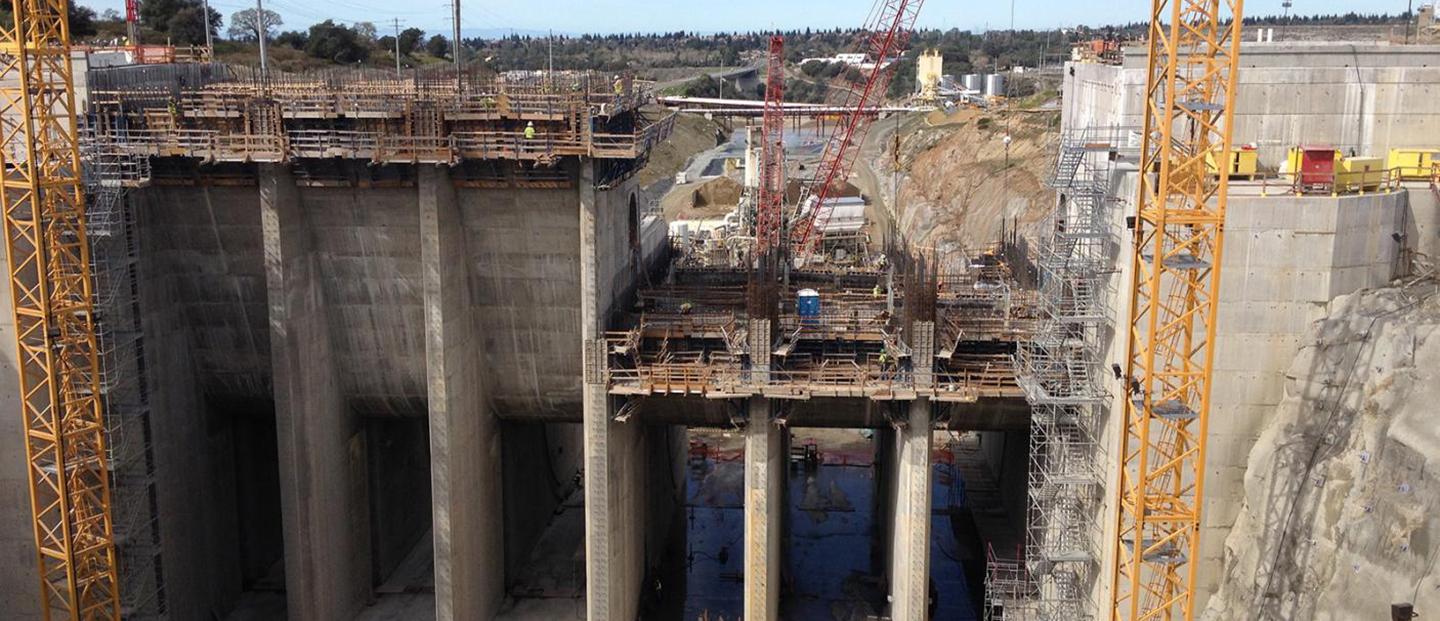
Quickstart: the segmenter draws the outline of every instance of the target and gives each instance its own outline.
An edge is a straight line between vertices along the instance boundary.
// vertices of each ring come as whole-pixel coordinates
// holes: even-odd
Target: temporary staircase
[[[1103,480],[1097,448],[1097,421],[1109,402],[1103,383],[1102,347],[1109,338],[1110,318],[1105,287],[1111,270],[1111,219],[1117,200],[1111,189],[1113,165],[1133,155],[1127,131],[1116,129],[1076,129],[1063,134],[1049,182],[1060,196],[1049,239],[1044,242],[1038,256],[1042,320],[1032,339],[1019,345],[1015,358],[1017,380],[1031,406],[1029,493],[1026,545],[1021,559],[990,557],[986,575],[1004,584],[987,585],[985,615],[991,621],[1022,619],[1084,621],[1095,618],[1090,593],[1098,566],[1100,493]]]

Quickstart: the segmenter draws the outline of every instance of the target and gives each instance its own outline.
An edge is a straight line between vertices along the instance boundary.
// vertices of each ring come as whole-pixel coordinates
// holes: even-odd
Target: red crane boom
[[[756,219],[756,255],[763,257],[780,248],[782,238],[782,207],[785,190],[785,160],[783,139],[784,125],[783,97],[785,80],[783,71],[784,53],[783,37],[776,35],[770,39],[762,134],[761,162]]]
[[[839,185],[847,179],[874,118],[864,110],[877,106],[884,98],[894,72],[888,61],[904,51],[908,43],[923,0],[877,0],[864,29],[865,39],[861,46],[873,63],[863,88],[848,90],[842,121],[836,126],[828,140],[814,178],[801,194],[797,209],[797,218],[791,231],[791,239],[796,257],[802,262],[814,251],[821,237],[816,228],[823,229],[833,210]]]

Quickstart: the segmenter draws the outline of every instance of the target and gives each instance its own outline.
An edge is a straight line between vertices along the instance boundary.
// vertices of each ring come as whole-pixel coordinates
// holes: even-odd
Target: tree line
[[[207,30],[217,41],[217,53],[252,51],[262,29],[275,47],[288,48],[319,63],[392,65],[398,56],[403,64],[414,65],[448,58],[453,52],[448,37],[413,28],[382,36],[373,22],[324,21],[304,29],[287,30],[279,13],[251,8],[232,13],[222,39],[223,17],[212,8],[207,14],[200,0],[146,0],[141,4],[140,21],[146,41],[166,40],[178,45],[197,45],[205,42]],[[518,35],[488,39],[468,38],[461,42],[465,59],[480,59],[498,70],[554,68],[638,73],[667,68],[726,67],[762,63],[771,32],[741,32],[703,33],[676,31],[671,32],[541,37]],[[1060,30],[974,31],[923,29],[914,33],[908,52],[898,60],[900,76],[913,71],[915,58],[921,50],[935,49],[944,55],[945,74],[978,73],[1056,61],[1066,56],[1072,43],[1097,38],[1139,38],[1145,34],[1147,24],[1133,23],[1096,28],[1082,26]],[[787,62],[798,67],[799,60],[861,49],[864,33],[858,29],[806,29],[780,31],[786,39]],[[1411,14],[1348,14],[1246,17],[1246,22],[1262,25],[1362,25],[1406,23]],[[91,9],[71,4],[71,33],[79,39],[123,39],[126,27],[119,13],[111,9],[98,16]],[[843,68],[820,66],[794,87],[801,92],[839,76],[856,82]],[[703,81],[693,86],[697,92],[720,87]],[[891,94],[912,86],[898,79]]]

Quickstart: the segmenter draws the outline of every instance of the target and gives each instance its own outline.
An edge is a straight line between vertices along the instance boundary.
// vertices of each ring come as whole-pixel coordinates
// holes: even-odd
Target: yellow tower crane
[[[1118,620],[1193,619],[1195,592],[1204,486],[1204,468],[1225,212],[1228,186],[1227,175],[1208,176],[1205,157],[1213,151],[1229,162],[1243,0],[1153,0],[1149,34],[1149,53],[1137,216],[1135,220],[1126,373],[1127,385],[1119,459],[1118,505],[1111,590],[1111,618]]]
[[[0,23],[0,172],[4,172],[0,197],[16,336],[20,407],[26,442],[26,455],[44,619],[119,619],[120,609],[110,505],[109,479],[100,389],[89,248],[86,232],[66,0],[13,0],[9,23]]]

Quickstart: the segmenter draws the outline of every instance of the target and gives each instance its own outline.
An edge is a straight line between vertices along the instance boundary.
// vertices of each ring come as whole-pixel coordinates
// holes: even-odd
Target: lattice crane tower
[[[1135,221],[1123,423],[1120,448],[1117,522],[1110,605],[1113,620],[1193,619],[1204,486],[1204,466],[1212,377],[1215,327],[1228,182],[1226,175],[1209,176],[1205,159],[1213,150],[1221,161],[1229,161],[1243,0],[1153,0],[1149,36],[1149,53],[1137,217]]]
[[[4,176],[0,197],[14,315],[21,404],[18,413],[23,416],[43,619],[117,619],[120,615],[107,460],[100,391],[89,246],[86,234],[66,0],[14,0],[11,19],[0,27],[0,169]]]

